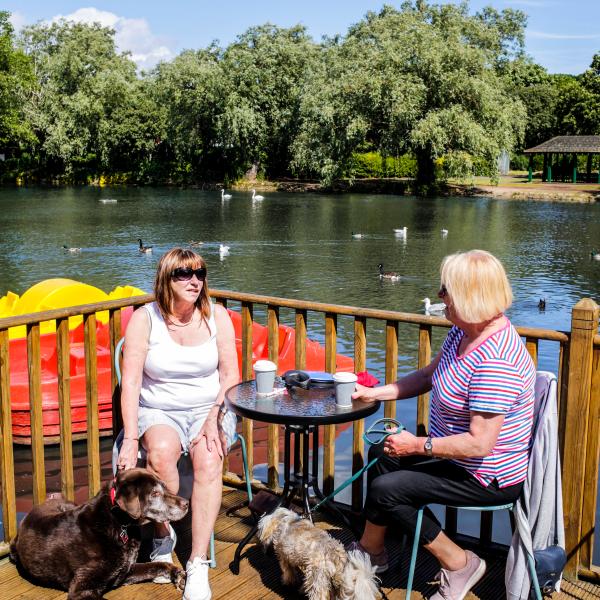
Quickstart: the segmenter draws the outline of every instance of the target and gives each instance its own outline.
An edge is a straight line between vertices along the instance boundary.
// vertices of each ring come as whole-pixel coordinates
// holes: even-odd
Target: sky
[[[268,22],[283,27],[289,27],[299,23],[305,26],[314,40],[319,41],[325,35],[345,34],[349,26],[359,21],[368,10],[379,11],[385,0],[212,0],[172,0],[168,2],[152,0],[89,1],[57,0],[4,0],[0,8],[12,13],[11,19],[16,29],[40,21],[50,21],[63,17],[78,21],[97,22],[115,29],[117,45],[121,51],[130,51],[139,68],[148,69],[161,60],[170,60],[184,49],[204,48],[216,39],[224,47],[250,27]],[[528,16],[526,35],[526,52],[551,73],[579,74],[589,67],[594,54],[600,51],[600,0],[472,0],[469,8],[473,12],[490,5],[497,9],[512,8],[524,11]],[[387,4],[399,7],[402,1],[387,0]],[[434,0],[438,2],[451,2],[455,0]]]

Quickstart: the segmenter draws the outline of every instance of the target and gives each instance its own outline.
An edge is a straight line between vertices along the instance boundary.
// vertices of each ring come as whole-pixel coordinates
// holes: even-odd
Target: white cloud
[[[148,69],[152,67],[161,60],[168,60],[175,55],[166,44],[164,38],[153,34],[147,21],[143,18],[125,18],[108,11],[99,10],[93,7],[85,7],[67,15],[57,15],[50,21],[55,22],[61,19],[69,21],[91,24],[98,23],[105,27],[109,27],[115,30],[115,41],[117,48],[121,51],[129,51],[139,68]]]
[[[27,24],[27,20],[25,16],[21,13],[17,11],[15,11],[10,14],[9,20],[13,27],[15,32],[18,32],[21,28]]]
[[[560,34],[529,30],[526,33],[527,37],[538,39],[561,40],[589,40],[600,39],[600,34]]]

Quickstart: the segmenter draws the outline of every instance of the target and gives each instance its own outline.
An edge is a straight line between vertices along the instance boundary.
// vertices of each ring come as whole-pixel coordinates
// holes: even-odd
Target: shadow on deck
[[[213,599],[243,600],[276,599],[302,600],[306,597],[292,589],[283,587],[280,582],[280,572],[275,557],[271,554],[265,554],[258,545],[248,545],[237,576],[233,575],[229,569],[229,564],[233,558],[238,541],[246,534],[252,522],[247,509],[242,509],[239,516],[226,516],[225,511],[243,499],[244,494],[238,490],[224,489],[222,509],[215,528],[217,568],[209,572]],[[36,587],[20,577],[12,564],[7,559],[0,561],[0,597],[4,600],[29,599],[65,599],[67,594],[51,589]],[[390,540],[388,546],[391,562],[389,571],[382,575],[382,590],[388,600],[399,600],[405,598],[406,579],[408,568],[408,550],[402,548],[400,543]],[[504,559],[486,556],[488,571],[481,583],[467,596],[466,600],[499,600],[504,597]],[[123,587],[108,593],[106,597],[111,600],[147,599],[158,600],[180,600],[181,594],[173,586],[148,583]],[[428,598],[436,588],[428,582],[432,581],[438,569],[434,561],[424,551],[419,557],[413,596],[417,600]],[[572,599],[591,600],[600,599],[600,586],[581,582],[563,582],[563,592],[553,595],[554,600]],[[179,540],[177,550],[179,560],[185,563],[189,554],[189,522],[178,523]],[[327,528],[332,535],[344,543],[352,539],[349,532],[319,517],[319,526]]]

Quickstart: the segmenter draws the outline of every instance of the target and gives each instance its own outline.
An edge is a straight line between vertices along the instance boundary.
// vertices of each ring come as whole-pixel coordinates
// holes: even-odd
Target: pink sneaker
[[[483,576],[486,570],[486,562],[470,551],[466,549],[467,561],[466,566],[460,570],[452,571],[441,569],[439,574],[440,580],[440,585],[439,590],[429,600],[462,600],[472,588]]]
[[[385,549],[379,554],[371,554],[361,545],[359,541],[353,541],[345,547],[345,548],[348,553],[352,551],[357,551],[369,557],[372,566],[375,567],[375,573],[378,574],[382,573],[388,570],[389,562],[387,551]]]

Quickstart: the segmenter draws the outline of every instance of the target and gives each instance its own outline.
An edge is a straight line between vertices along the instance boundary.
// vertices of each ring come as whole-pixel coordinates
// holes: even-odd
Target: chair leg
[[[535,562],[532,556],[526,551],[531,582],[531,586],[534,591],[536,600],[542,600],[542,596],[535,568]]]
[[[215,545],[215,541],[214,532],[215,531],[211,532],[210,543],[210,568],[216,568],[217,564],[216,562]]]
[[[248,502],[251,502],[253,497],[252,493],[251,484],[248,465],[246,445],[244,437],[238,434],[238,438],[240,442],[242,453],[244,472],[247,494],[248,498]]]
[[[418,510],[412,550],[407,583],[406,600],[410,600],[411,596],[414,574],[419,546],[420,534],[424,507],[422,507]]]

